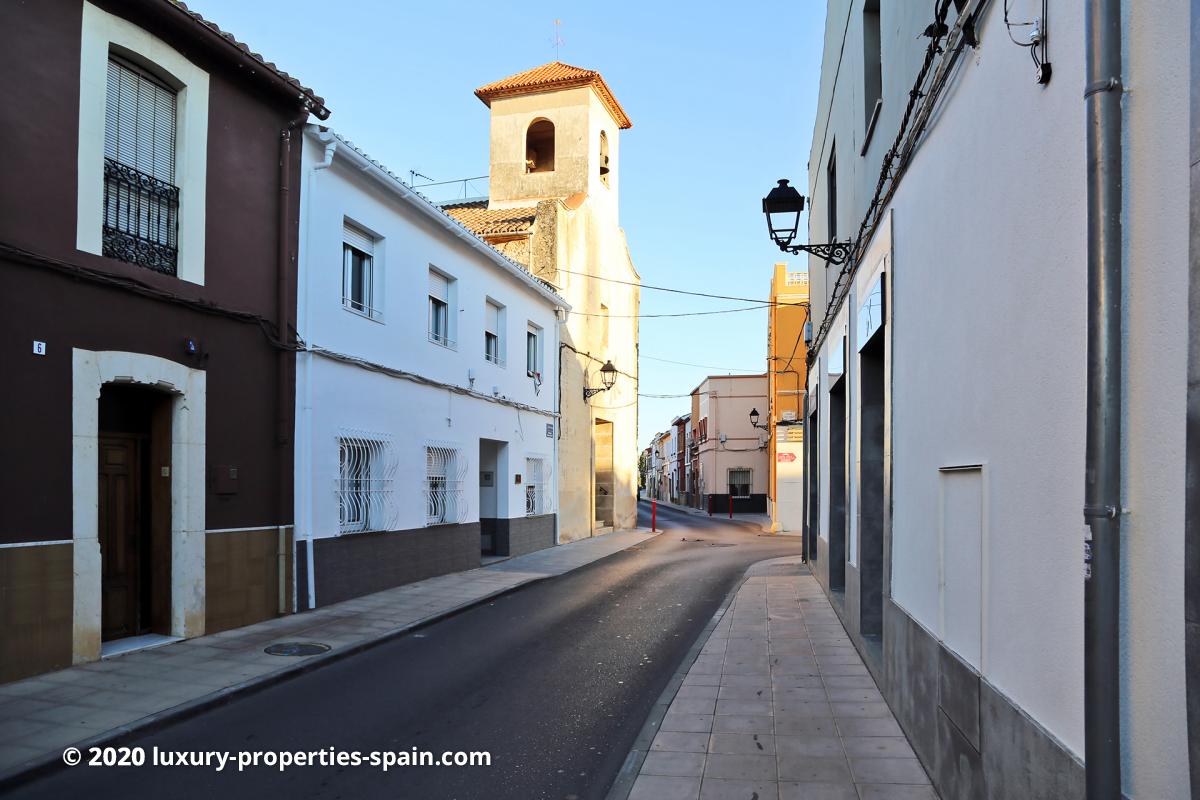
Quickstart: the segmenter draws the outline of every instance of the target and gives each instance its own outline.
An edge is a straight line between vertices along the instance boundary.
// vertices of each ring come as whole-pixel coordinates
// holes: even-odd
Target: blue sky
[[[188,0],[190,6],[323,95],[333,112],[329,124],[406,180],[411,169],[441,181],[488,173],[488,111],[472,93],[480,85],[555,59],[555,19],[561,20],[560,61],[601,71],[635,125],[621,134],[621,219],[635,265],[646,284],[754,298],[767,298],[771,267],[783,255],[769,243],[759,201],[780,176],[803,188],[818,88],[825,4],[816,0],[762,3],[492,2],[421,3],[348,0],[333,4],[311,0]],[[766,369],[766,311],[759,310],[710,316],[641,320],[641,393],[688,394],[707,374]],[[643,290],[643,315],[717,310],[748,305]],[[691,403],[684,398],[641,400],[638,441],[644,444]],[[665,363],[649,357],[720,367],[710,369]]]

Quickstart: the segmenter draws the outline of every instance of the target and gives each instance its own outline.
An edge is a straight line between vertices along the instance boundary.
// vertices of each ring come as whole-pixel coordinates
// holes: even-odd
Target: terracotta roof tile
[[[532,226],[536,217],[536,207],[493,209],[487,208],[487,200],[461,203],[443,204],[442,209],[479,236],[527,233]]]
[[[623,130],[633,127],[631,121],[598,71],[585,69],[554,61],[491,83],[476,89],[475,94],[489,107],[494,99],[591,85]]]
[[[184,13],[207,32],[216,36],[260,64],[272,74],[298,91],[297,98],[319,119],[327,119],[330,113],[323,98],[315,94],[313,90],[301,84],[299,80],[285,72],[273,63],[268,61],[260,54],[252,51],[247,45],[188,7],[182,0],[162,0],[168,5]]]

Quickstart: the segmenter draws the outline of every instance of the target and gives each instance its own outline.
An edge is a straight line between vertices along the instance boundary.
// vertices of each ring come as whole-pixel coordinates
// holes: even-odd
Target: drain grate
[[[330,650],[331,646],[322,643],[312,642],[281,642],[269,646],[264,649],[265,653],[278,656],[308,656],[321,654]]]
[[[737,545],[733,543],[724,543],[712,542],[708,544],[711,547],[733,547]]]

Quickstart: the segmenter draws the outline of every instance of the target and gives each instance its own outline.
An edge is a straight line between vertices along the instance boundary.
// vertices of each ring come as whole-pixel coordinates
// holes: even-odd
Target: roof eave
[[[330,137],[339,144],[333,151],[333,159],[348,161],[360,170],[369,174],[379,183],[431,220],[455,235],[459,239],[548,300],[557,308],[567,311],[571,310],[571,305],[562,297],[542,283],[540,279],[500,252],[464,224],[417,192],[364,153],[348,140],[330,129],[322,130],[318,125],[308,125],[305,132],[322,145],[328,144]]]

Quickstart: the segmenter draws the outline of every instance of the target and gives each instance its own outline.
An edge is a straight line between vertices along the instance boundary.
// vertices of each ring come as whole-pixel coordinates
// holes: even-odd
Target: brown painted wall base
[[[72,660],[73,588],[73,546],[69,544],[0,548],[0,682],[6,682],[36,674],[70,666]]]
[[[444,525],[401,531],[357,534],[313,540],[313,551],[316,605],[323,606],[443,574],[475,568],[480,565],[480,527],[478,521],[459,525]],[[300,540],[297,547],[298,606],[303,609],[307,608],[307,582],[306,543]]]
[[[210,634],[251,624],[279,616],[279,560],[280,552],[279,533],[276,527],[255,531],[206,534],[206,633]],[[290,527],[284,530],[286,538],[283,547],[285,586],[285,607],[290,608],[292,600],[292,532]]]

